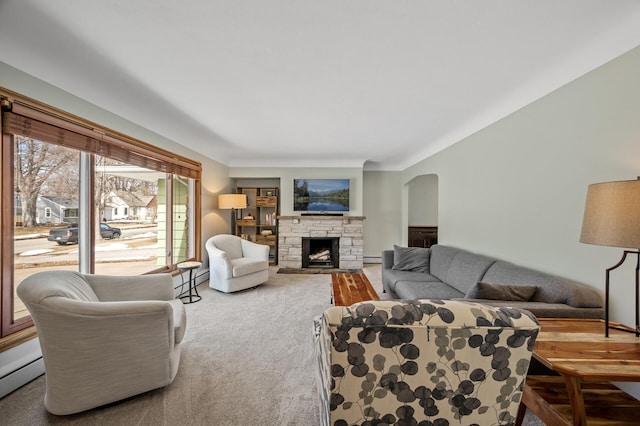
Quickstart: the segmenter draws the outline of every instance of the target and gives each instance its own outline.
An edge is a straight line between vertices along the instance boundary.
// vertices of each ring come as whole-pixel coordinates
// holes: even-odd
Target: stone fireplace
[[[350,269],[361,269],[363,265],[363,244],[364,216],[337,216],[314,215],[310,216],[278,216],[278,263],[280,267],[285,268],[300,269],[310,267],[316,267]],[[316,246],[316,253],[304,253],[306,244],[310,247],[306,250],[311,250],[312,244]],[[309,263],[309,257],[314,254],[322,261]],[[331,260],[324,261],[327,248],[330,252]],[[331,248],[326,245],[329,240]]]

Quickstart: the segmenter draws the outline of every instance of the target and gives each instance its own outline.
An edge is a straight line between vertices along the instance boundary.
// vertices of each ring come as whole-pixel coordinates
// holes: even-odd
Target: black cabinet
[[[422,247],[426,248],[438,243],[438,226],[410,226],[408,229],[408,247]]]

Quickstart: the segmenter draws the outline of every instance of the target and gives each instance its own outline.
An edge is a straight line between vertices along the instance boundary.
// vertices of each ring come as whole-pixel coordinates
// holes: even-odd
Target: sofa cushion
[[[576,308],[566,304],[558,303],[551,303],[527,301],[525,302],[482,299],[469,299],[465,298],[462,300],[498,307],[512,307],[527,310],[539,318],[582,318],[603,319],[603,312],[602,308]]]
[[[460,291],[460,292],[465,293],[471,289],[474,285],[482,279],[487,269],[497,260],[484,256],[464,251],[460,251],[452,260],[446,275],[446,279],[443,281]]]
[[[447,246],[437,245],[433,245],[430,249],[430,256],[429,273],[437,278],[441,281],[446,281],[446,275],[452,262],[456,255],[463,250]]]
[[[232,274],[234,278],[262,271],[266,269],[265,267],[266,261],[261,260],[252,258],[242,258],[232,259],[231,263],[232,265]]]
[[[395,286],[395,292],[400,299],[422,299],[427,298],[441,300],[446,300],[464,297],[463,293],[448,285],[439,281],[436,282],[398,281]]]
[[[516,285],[526,285],[539,287],[531,300],[533,302],[559,303],[582,308],[601,308],[603,304],[601,295],[593,288],[568,279],[558,277],[519,266],[514,265],[508,262],[499,261],[492,264],[482,279],[483,282]]]
[[[429,272],[429,248],[413,247],[401,247],[394,244],[394,261],[392,269],[397,270],[419,272]]]
[[[534,295],[537,290],[537,286],[520,286],[495,284],[491,284],[483,282],[478,282],[465,294],[465,298],[470,299],[486,299],[493,300],[516,301],[529,301]]]
[[[395,289],[397,282],[404,281],[413,281],[422,283],[427,282],[442,282],[430,274],[421,272],[405,271],[386,269],[383,275],[383,284],[386,289],[396,293]]]

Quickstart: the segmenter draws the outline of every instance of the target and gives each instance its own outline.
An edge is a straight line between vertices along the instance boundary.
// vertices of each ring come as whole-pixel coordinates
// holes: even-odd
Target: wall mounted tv
[[[321,212],[342,212],[349,211],[349,179],[294,179],[294,211]]]

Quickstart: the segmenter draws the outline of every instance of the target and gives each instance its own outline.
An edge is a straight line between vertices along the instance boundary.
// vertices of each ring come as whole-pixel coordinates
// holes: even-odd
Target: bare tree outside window
[[[54,182],[58,182],[59,188],[63,188],[67,191],[74,187],[77,194],[77,173],[75,183],[65,182],[58,179],[52,179],[59,171],[78,159],[77,153],[56,145],[45,143],[21,136],[16,136],[15,158],[16,190],[19,194],[22,214],[21,222],[23,227],[30,228],[37,225],[37,201],[42,189]],[[66,174],[58,174],[59,177]]]

